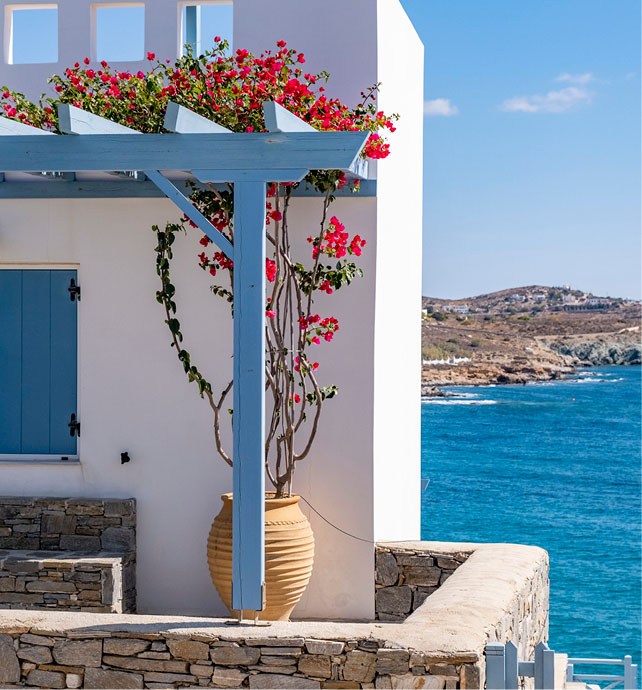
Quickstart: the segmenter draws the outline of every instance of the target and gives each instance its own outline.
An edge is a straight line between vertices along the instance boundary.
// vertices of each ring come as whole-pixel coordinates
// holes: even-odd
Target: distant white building
[[[468,314],[470,310],[469,309],[468,305],[453,305],[451,309],[452,312],[460,314]]]
[[[523,301],[525,300],[525,296],[518,293],[514,293],[509,297],[510,301],[517,302]]]
[[[468,305],[454,305],[450,304],[448,305],[444,305],[442,309],[443,312],[446,312],[462,314],[469,314],[469,309]]]
[[[533,295],[531,299],[536,302],[542,302],[546,301],[546,295],[542,294],[535,294],[537,295]]]

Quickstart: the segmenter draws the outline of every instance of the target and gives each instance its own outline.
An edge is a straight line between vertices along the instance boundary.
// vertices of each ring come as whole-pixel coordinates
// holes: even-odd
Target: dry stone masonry
[[[135,553],[136,543],[134,499],[100,499],[0,497],[0,609],[44,609],[59,608],[77,611],[126,613],[135,611]]]
[[[87,553],[106,551],[125,553],[135,553],[135,499],[44,498],[22,497],[0,497],[0,549],[39,551],[73,551]]]
[[[271,637],[230,640],[204,635],[176,639],[166,634],[79,632],[42,631],[37,629],[26,632],[15,630],[10,634],[0,634],[0,683],[2,687],[23,685],[45,688],[159,688],[199,687],[232,688],[245,687],[261,689],[280,688],[460,688],[477,687],[478,675],[470,662],[442,663],[409,649],[387,647],[385,641],[372,638],[339,640],[324,640],[304,637],[278,638]]]
[[[132,554],[112,554],[105,552],[92,556],[77,552],[15,551],[0,551],[0,608],[20,609],[29,608],[62,608],[73,610],[106,613],[111,612],[122,613],[133,612],[135,608],[135,575],[134,558]]]
[[[431,567],[448,574],[438,588],[404,620],[364,622],[299,621],[273,623],[270,628],[226,625],[226,620],[163,616],[79,613],[60,611],[0,611],[0,687],[83,688],[170,688],[193,687],[228,688],[378,688],[389,690],[400,688],[484,688],[485,679],[485,645],[490,641],[514,641],[520,646],[520,659],[532,659],[535,645],[548,635],[548,558],[546,552],[536,547],[505,544],[455,544],[428,542],[409,542],[402,544],[381,544],[378,550],[378,588],[415,588],[437,586],[424,584],[427,577],[436,579]],[[386,553],[393,556],[398,573],[394,569]]]
[[[408,542],[404,544],[382,544],[377,552],[379,589],[408,587],[417,592],[428,576],[412,568],[439,568],[442,574],[449,571],[441,586],[404,620],[358,623],[322,621],[272,623],[272,627],[228,626],[225,620],[51,611],[0,611],[0,686],[55,688],[170,688],[193,687],[226,688],[432,688],[484,688],[485,679],[485,647],[488,642],[514,640],[520,646],[520,659],[532,659],[535,645],[548,635],[548,556],[541,548],[508,544],[451,544],[431,542]],[[399,572],[395,573],[392,562],[385,554],[392,555]]]
[[[388,621],[401,621],[423,604],[425,600],[441,586],[469,556],[470,552],[457,552],[441,553],[421,547],[421,543],[416,543],[415,548],[392,545],[377,545],[375,559],[375,616],[377,620]]]

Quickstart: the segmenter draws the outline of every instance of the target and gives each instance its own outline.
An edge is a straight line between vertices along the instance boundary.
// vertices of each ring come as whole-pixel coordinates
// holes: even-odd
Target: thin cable
[[[333,523],[320,513],[317,509],[313,507],[307,499],[301,495],[298,496],[308,505],[310,509],[329,525],[343,534],[356,540],[366,543],[375,545],[379,543],[384,544],[389,544],[404,543],[414,540],[382,541],[375,541],[362,538],[352,534],[344,530]]]

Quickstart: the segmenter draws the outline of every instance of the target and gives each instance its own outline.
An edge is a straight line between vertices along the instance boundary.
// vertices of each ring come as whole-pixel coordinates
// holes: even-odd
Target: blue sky
[[[424,295],[455,298],[526,284],[569,285],[602,295],[640,298],[640,8],[638,0],[401,0],[425,45],[424,194]],[[137,58],[119,51],[136,49],[136,36],[142,36],[143,8],[107,9],[97,45],[112,60]],[[14,31],[28,36],[27,46],[33,51],[34,43],[55,62],[55,33],[51,33],[51,11],[23,11],[16,13]],[[231,35],[231,8],[203,7],[203,36]]]
[[[603,295],[640,297],[640,6],[634,0],[401,0],[425,45],[425,97],[433,114],[424,117],[424,294],[442,297],[462,297],[508,287],[529,284],[567,284]]]

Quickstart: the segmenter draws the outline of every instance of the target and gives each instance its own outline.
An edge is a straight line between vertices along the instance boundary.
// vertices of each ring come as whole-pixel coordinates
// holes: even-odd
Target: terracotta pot
[[[266,608],[258,615],[261,620],[288,621],[291,613],[303,594],[311,576],[314,554],[314,538],[309,521],[299,508],[299,496],[276,499],[267,493],[265,503],[265,550]],[[232,493],[222,494],[223,505],[212,525],[208,539],[207,555],[211,578],[221,599],[233,615],[237,615],[231,608],[232,570]]]

